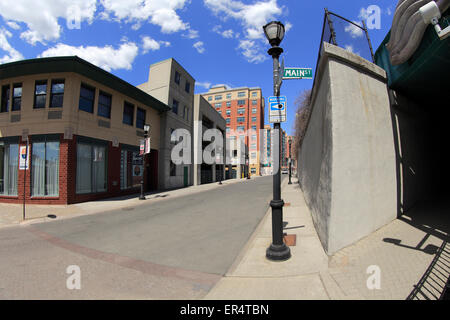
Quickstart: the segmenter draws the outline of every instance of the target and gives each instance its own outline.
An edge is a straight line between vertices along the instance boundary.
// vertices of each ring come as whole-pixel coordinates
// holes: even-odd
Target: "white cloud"
[[[157,41],[153,39],[148,36],[144,36],[143,38],[142,36],[142,45],[143,53],[145,54],[149,52],[150,51],[156,51],[158,50],[163,46],[167,47],[171,45],[171,43],[166,41]]]
[[[282,8],[277,4],[277,0],[258,0],[251,4],[246,4],[241,1],[235,0],[204,0],[204,4],[218,16],[224,20],[233,19],[239,21],[243,28],[244,39],[240,41],[237,48],[244,56],[248,62],[255,63],[263,62],[267,59],[263,45],[267,44],[262,27],[268,22],[272,20],[276,20],[276,17],[282,14]],[[291,28],[293,24],[287,24],[287,29]],[[236,31],[234,32],[235,39],[237,37]]]
[[[349,33],[352,38],[356,38],[361,37],[365,34],[363,34],[363,29],[359,28],[355,25],[351,23],[348,23],[344,30]],[[356,23],[358,22],[354,21],[352,22]]]
[[[193,29],[189,29],[187,34],[184,34],[183,36],[190,39],[195,39],[199,37],[199,33],[198,31]]]
[[[11,46],[8,40],[12,35],[10,32],[3,28],[1,28],[0,31],[0,48],[1,50],[6,52],[7,54],[2,57],[0,55],[0,64],[11,62],[24,59],[23,55]]]
[[[224,31],[220,34],[225,38],[233,38],[234,34],[233,30],[231,29],[229,29]]]
[[[21,28],[16,22],[12,21],[7,21],[6,24],[11,28],[15,30],[19,30]]]
[[[176,11],[184,8],[185,4],[189,2],[188,0],[148,0],[144,1],[140,0],[101,0],[101,3],[105,9],[106,13],[114,15],[115,20],[128,22],[147,21],[159,26],[163,33],[172,33],[188,29],[189,25],[181,20]]]
[[[217,25],[211,30],[214,32],[220,35],[225,38],[231,38],[236,37],[240,34],[239,33],[235,33],[232,29],[222,30],[222,26],[221,25]]]
[[[211,83],[209,82],[196,82],[195,85],[199,87],[204,87],[202,88],[209,89],[211,87]]]
[[[264,54],[264,52],[260,46],[254,41],[250,40],[241,40],[239,45],[238,48],[249,63],[260,63],[266,60],[267,58],[266,54]]]
[[[204,43],[201,41],[199,41],[197,42],[192,46],[201,54],[205,52]]]
[[[58,23],[58,19],[65,19],[67,23],[75,21],[92,23],[96,9],[96,0],[59,0],[56,4],[54,0],[15,0],[13,4],[9,1],[0,1],[0,14],[6,21],[20,22],[25,23],[28,29],[21,33],[20,37],[33,45],[39,42],[44,43],[47,41],[57,40],[60,36],[62,28]]]
[[[120,69],[132,70],[132,65],[138,53],[138,46],[132,42],[123,42],[117,50],[111,46],[100,47],[94,46],[82,46],[76,47],[60,43],[55,46],[44,51],[39,57],[66,56],[73,56],[75,55],[96,65],[108,71]]]
[[[345,50],[346,50],[357,55],[361,55],[360,54],[359,52],[355,52],[355,50],[353,46],[354,45],[345,45]]]
[[[244,27],[246,34],[250,33],[253,38],[255,38],[257,33],[261,34],[263,37],[263,32],[262,27],[268,22],[275,19],[276,16],[282,14],[282,8],[278,7],[277,0],[264,0],[258,1],[252,4],[245,4],[240,1],[228,0],[204,0],[205,5],[218,15],[222,16],[224,19],[233,18],[239,20]]]

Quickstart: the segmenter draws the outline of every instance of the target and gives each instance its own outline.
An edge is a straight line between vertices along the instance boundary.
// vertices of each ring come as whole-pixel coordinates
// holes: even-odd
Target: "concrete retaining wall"
[[[312,110],[311,117],[299,155],[298,168],[299,180],[312,215],[315,226],[325,250],[330,255],[362,238],[396,218],[397,209],[396,160],[388,93],[386,85],[386,76],[384,70],[358,56],[338,47],[325,43],[324,45],[312,99]]]

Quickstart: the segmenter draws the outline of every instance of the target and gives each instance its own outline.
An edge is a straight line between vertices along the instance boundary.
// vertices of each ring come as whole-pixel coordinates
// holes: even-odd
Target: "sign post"
[[[290,67],[284,69],[283,78],[283,80],[302,79],[312,79],[313,75],[312,74],[312,68],[304,68]]]

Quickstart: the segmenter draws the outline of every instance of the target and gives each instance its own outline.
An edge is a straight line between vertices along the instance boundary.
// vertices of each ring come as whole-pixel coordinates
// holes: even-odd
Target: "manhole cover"
[[[285,234],[284,237],[284,243],[288,246],[296,246],[296,235],[292,234],[294,235],[289,235]]]

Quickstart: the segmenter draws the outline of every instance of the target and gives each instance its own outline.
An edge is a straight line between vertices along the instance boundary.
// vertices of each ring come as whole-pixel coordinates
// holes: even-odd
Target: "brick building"
[[[242,173],[245,177],[249,168],[251,175],[261,175],[260,156],[260,145],[261,143],[260,130],[264,128],[264,99],[261,88],[250,88],[246,87],[229,89],[225,86],[217,86],[212,88],[207,93],[201,94],[222,116],[226,121],[227,131],[227,138],[231,140],[237,140],[246,133],[245,140],[246,147],[242,150],[248,150],[249,166],[245,166],[245,171]],[[232,169],[236,172],[238,169],[235,164]]]
[[[142,177],[147,190],[158,189],[158,153],[160,146],[160,131],[161,115],[170,110],[168,106],[127,82],[77,57],[58,57],[27,60],[0,65],[0,202],[22,203],[25,191],[26,202],[36,204],[70,204],[138,192]],[[150,125],[151,153],[145,157],[145,164],[139,157],[139,144],[144,135],[144,124]],[[28,152],[28,167],[23,161]]]

